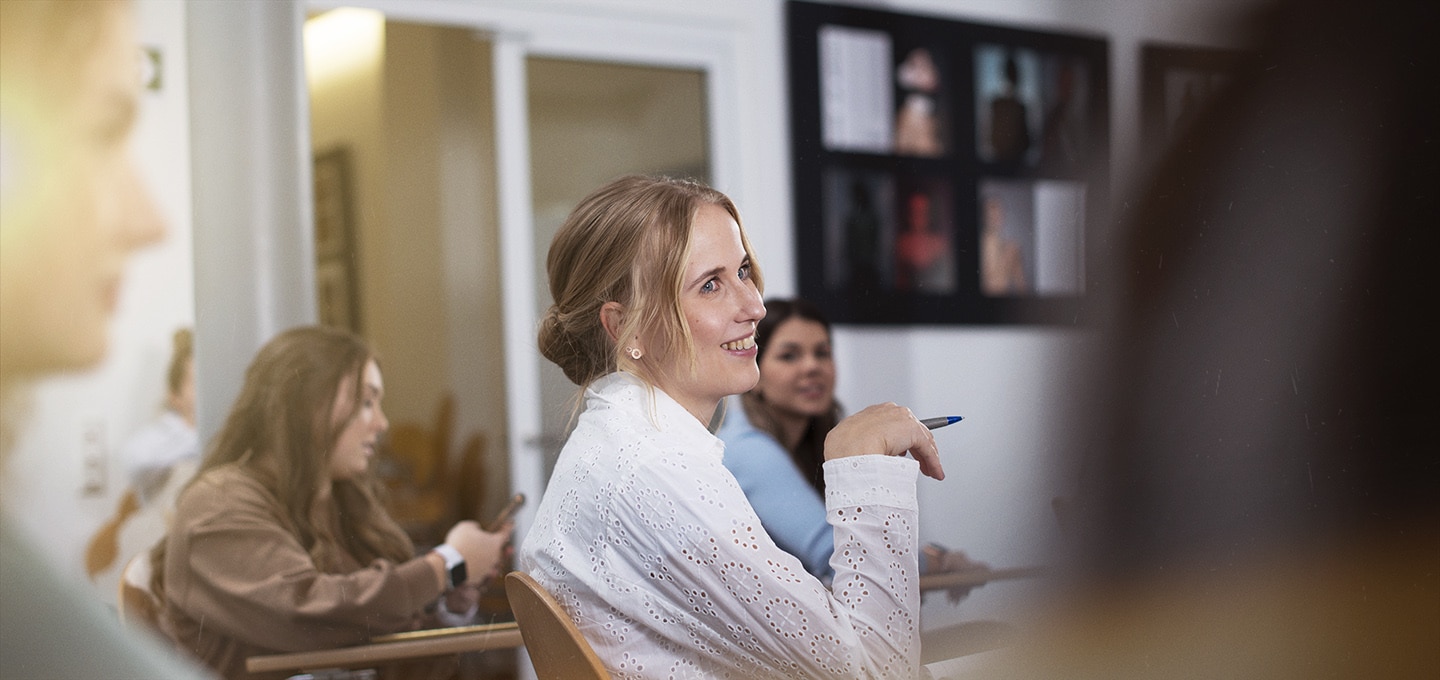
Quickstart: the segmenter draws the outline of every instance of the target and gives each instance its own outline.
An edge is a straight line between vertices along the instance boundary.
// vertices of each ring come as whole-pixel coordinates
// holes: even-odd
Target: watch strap
[[[448,544],[443,543],[436,546],[433,550],[443,557],[450,588],[454,588],[464,583],[467,577],[466,561],[456,548]]]

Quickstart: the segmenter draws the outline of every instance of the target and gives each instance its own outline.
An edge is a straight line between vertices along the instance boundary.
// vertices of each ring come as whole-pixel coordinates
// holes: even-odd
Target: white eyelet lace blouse
[[[587,391],[585,409],[561,454],[532,527],[519,552],[519,564],[558,599],[615,678],[913,678],[919,675],[916,461],[906,458],[869,455],[826,462],[827,518],[835,531],[834,580],[829,590],[770,540],[732,475],[722,466],[723,444],[667,394],[646,389],[634,376],[617,372],[594,382]]]

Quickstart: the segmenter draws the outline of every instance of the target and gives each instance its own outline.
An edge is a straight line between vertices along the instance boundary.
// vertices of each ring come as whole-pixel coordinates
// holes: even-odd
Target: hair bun
[[[560,367],[568,379],[578,385],[584,385],[603,373],[603,366],[597,366],[588,343],[577,337],[567,320],[567,315],[559,310],[556,305],[551,305],[539,322],[537,345],[542,355],[548,360]]]

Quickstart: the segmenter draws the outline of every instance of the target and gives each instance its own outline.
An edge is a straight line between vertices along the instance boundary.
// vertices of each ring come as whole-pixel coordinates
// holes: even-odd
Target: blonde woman
[[[601,187],[578,206],[551,242],[547,266],[554,303],[541,323],[539,349],[584,390],[584,407],[562,452],[519,557],[520,566],[557,597],[614,677],[881,677],[910,678],[919,674],[916,472],[943,478],[934,439],[908,409],[892,404],[872,406],[837,424],[825,443],[828,514],[840,553],[832,590],[771,541],[734,478],[721,463],[725,447],[707,428],[720,400],[751,389],[757,382],[755,327],[764,314],[760,272],[732,201],[717,191],[687,181],[630,176]]]

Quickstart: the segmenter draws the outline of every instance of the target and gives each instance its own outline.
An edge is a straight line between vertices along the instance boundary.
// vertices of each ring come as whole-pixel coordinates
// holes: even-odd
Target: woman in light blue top
[[[835,369],[830,347],[830,326],[816,307],[802,300],[773,300],[766,302],[767,315],[757,324],[756,339],[759,350],[760,380],[754,389],[728,400],[724,422],[717,434],[726,444],[724,466],[733,473],[775,544],[800,559],[807,571],[825,580],[833,574],[828,563],[834,548],[832,528],[825,522],[824,480],[821,469],[825,436],[839,419],[840,408],[834,399]]]
[[[717,434],[726,445],[723,464],[736,478],[768,534],[780,548],[797,557],[811,574],[828,581],[834,573],[829,564],[834,549],[833,530],[825,520],[824,439],[841,417],[842,410],[835,398],[836,372],[832,353],[830,324],[818,307],[802,299],[773,299],[766,302],[766,316],[758,322],[755,335],[761,379],[751,391],[728,399],[724,420]],[[920,573],[980,567],[961,552],[930,544],[920,554]],[[969,589],[951,592],[952,600],[963,596]]]

